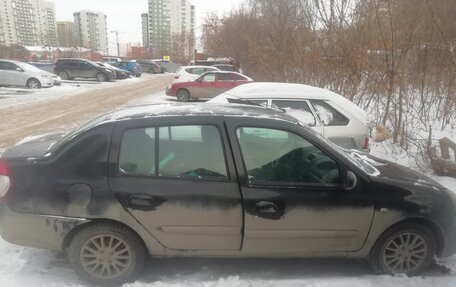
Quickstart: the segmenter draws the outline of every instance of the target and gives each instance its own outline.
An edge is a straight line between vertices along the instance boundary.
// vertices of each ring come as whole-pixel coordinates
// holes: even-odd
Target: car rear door
[[[206,73],[196,80],[190,82],[185,86],[189,91],[192,98],[211,98],[215,95],[216,91],[215,92],[216,78],[216,73]]]
[[[189,250],[239,250],[241,245],[242,213],[242,203],[232,156],[229,147],[222,120],[209,121],[196,118],[182,118],[169,118],[152,119],[119,123],[114,130],[110,159],[109,184],[113,192],[122,204],[161,244],[170,249]]]
[[[314,144],[315,139],[308,133],[305,138],[299,127],[276,122],[243,118],[230,120],[227,126],[235,157],[245,209],[245,225],[243,247],[243,252],[256,254],[281,255],[340,253],[359,250],[367,238],[374,212],[372,191],[366,190],[344,190],[341,185],[341,162],[318,144]]]

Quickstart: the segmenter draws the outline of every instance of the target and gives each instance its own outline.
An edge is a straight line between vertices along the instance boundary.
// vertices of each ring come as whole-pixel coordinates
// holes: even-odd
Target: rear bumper
[[[11,243],[21,245],[52,250],[58,251],[62,250],[63,240],[70,230],[83,223],[89,222],[89,220],[80,218],[71,218],[45,215],[20,213],[12,211],[5,203],[0,203],[0,234],[3,239]]]

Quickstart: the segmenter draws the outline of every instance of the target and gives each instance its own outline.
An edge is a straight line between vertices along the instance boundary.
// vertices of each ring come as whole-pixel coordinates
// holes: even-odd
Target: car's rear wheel
[[[41,87],[41,82],[40,84],[39,80],[32,78],[33,79],[29,79],[26,84],[29,89],[40,89]]]
[[[397,225],[387,230],[380,236],[372,250],[370,260],[373,268],[375,272],[383,274],[398,274],[417,275],[427,269],[432,262],[436,252],[436,240],[430,229],[423,225],[414,223],[406,223]]]
[[[106,81],[107,79],[106,75],[105,75],[102,73],[97,73],[96,76],[97,81],[102,82]]]
[[[68,73],[64,71],[60,72],[59,71],[58,76],[63,80],[69,80],[70,78]]]
[[[85,228],[78,232],[70,243],[69,250],[69,260],[75,272],[85,280],[91,283],[99,285],[119,285],[133,280],[143,267],[145,261],[146,251],[142,241],[133,232],[126,228],[119,225],[107,223],[99,223]]]
[[[180,89],[176,92],[176,96],[178,100],[178,101],[185,102],[189,101],[190,99],[190,94],[188,90],[184,89]]]

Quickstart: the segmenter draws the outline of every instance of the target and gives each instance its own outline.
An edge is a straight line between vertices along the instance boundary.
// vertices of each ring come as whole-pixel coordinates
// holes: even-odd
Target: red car
[[[168,96],[176,97],[180,101],[189,101],[190,99],[205,98],[212,98],[239,85],[253,81],[252,79],[244,75],[234,72],[212,71],[203,74],[195,80],[183,82],[174,83],[167,87],[166,92]]]

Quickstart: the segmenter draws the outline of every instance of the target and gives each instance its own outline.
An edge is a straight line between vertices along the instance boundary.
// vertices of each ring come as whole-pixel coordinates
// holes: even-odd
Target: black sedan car
[[[427,268],[435,255],[445,257],[456,252],[456,199],[453,193],[430,179],[405,167],[354,151],[343,151],[294,119],[278,111],[258,107],[238,105],[223,106],[191,105],[151,105],[126,108],[100,116],[66,135],[48,136],[14,146],[7,150],[0,159],[0,231],[3,238],[12,243],[67,252],[71,265],[82,278],[96,284],[112,285],[132,280],[142,268],[147,254],[157,257],[181,256],[218,257],[321,257],[336,256],[368,259],[376,272],[418,274]]]

